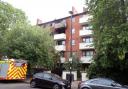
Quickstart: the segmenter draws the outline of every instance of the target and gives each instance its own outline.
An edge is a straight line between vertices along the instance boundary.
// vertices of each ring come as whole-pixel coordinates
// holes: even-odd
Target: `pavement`
[[[73,81],[72,84],[72,88],[70,89],[78,89],[78,85],[79,81]]]

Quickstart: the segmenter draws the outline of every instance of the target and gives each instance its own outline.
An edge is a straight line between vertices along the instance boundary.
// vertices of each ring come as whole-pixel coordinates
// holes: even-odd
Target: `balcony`
[[[80,58],[80,62],[83,63],[91,63],[92,61],[93,56],[83,56]]]
[[[81,17],[79,21],[80,24],[82,25],[89,24],[90,21],[92,17],[91,15],[86,15],[82,17]]]
[[[67,60],[63,57],[60,57],[60,61],[61,63],[65,63],[66,61]]]
[[[62,28],[66,28],[66,21],[64,20],[61,21],[53,24],[53,26],[55,29]]]
[[[85,36],[92,35],[92,33],[93,35],[92,30],[86,30],[86,28],[83,28],[83,29],[79,31],[79,35],[81,36]]]
[[[79,48],[80,50],[87,49],[94,49],[94,47],[93,43],[79,43]]]
[[[65,45],[56,45],[55,48],[57,51],[65,51],[66,49]]]
[[[54,40],[65,40],[66,38],[66,34],[64,33],[60,33],[62,34],[54,34]]]

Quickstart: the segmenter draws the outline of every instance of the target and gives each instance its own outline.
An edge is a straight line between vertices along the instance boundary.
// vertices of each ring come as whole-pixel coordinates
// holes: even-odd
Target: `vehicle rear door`
[[[0,63],[0,77],[2,78],[6,78],[7,76],[8,69],[9,67],[9,63],[4,62],[6,63],[2,62],[4,63]]]

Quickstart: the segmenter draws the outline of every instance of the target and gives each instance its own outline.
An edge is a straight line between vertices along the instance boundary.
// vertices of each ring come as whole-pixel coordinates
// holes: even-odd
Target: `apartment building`
[[[88,11],[80,13],[76,14],[73,14],[71,19],[71,16],[69,16],[62,18],[47,22],[43,23],[37,22],[37,26],[38,25],[44,28],[48,26],[50,26],[53,33],[53,37],[56,43],[55,48],[60,54],[62,56],[60,57],[61,63],[65,63],[69,61],[70,56],[69,55],[71,51],[73,56],[77,56],[80,62],[81,63],[83,64],[83,68],[88,66],[92,61],[92,60],[94,53],[93,37],[92,36],[93,32],[92,27],[90,24],[90,19],[93,17],[88,14]],[[72,51],[71,49],[71,44],[72,45]],[[76,75],[75,72],[74,75]],[[71,20],[72,18],[72,22]]]

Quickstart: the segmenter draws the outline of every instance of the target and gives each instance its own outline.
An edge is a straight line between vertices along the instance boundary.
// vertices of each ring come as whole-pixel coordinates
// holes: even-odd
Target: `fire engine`
[[[0,60],[0,80],[22,80],[26,79],[27,67],[27,61],[23,60],[16,59],[18,60],[13,59],[10,59],[6,60]]]

